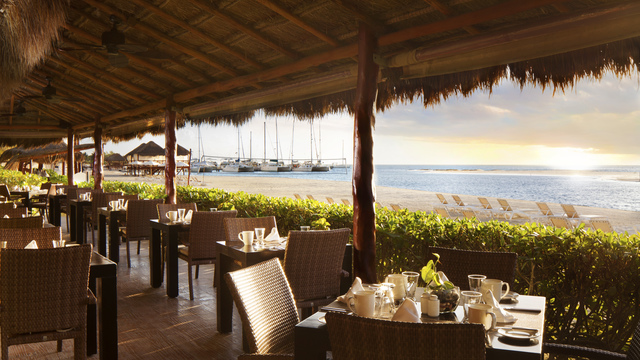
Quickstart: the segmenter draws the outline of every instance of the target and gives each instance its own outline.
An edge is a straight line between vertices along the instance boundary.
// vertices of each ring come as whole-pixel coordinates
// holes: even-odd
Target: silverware
[[[541,309],[535,308],[529,308],[514,306],[500,306],[505,310],[517,311],[530,312],[536,312],[538,313],[542,311]]]

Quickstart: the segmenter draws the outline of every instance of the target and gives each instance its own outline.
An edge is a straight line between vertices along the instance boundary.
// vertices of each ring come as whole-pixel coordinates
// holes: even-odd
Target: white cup
[[[66,243],[66,241],[64,240],[53,240],[52,243],[54,248],[56,248],[65,247]]]
[[[300,229],[300,231],[310,231],[310,226],[301,226]]]
[[[212,212],[217,211],[217,208],[210,208],[211,213]]]
[[[496,314],[491,310],[493,309],[491,305],[483,304],[468,304],[468,319],[469,323],[479,324],[483,324],[486,330],[491,330],[495,329],[497,321]]]
[[[472,304],[477,304],[482,302],[482,293],[474,291],[461,291],[460,305],[463,306],[464,312],[464,319],[468,318],[468,307]]]
[[[245,244],[243,245],[248,246],[252,245],[254,236],[254,232],[252,231],[243,231],[238,234],[239,241],[240,240]]]
[[[353,312],[359,316],[366,317],[375,317],[375,291],[371,290],[366,290],[362,291],[355,291],[353,298],[350,298],[348,302],[349,307]],[[351,304],[351,299],[355,300],[353,308]]]
[[[391,283],[395,285],[392,290],[394,298],[396,304],[399,304],[406,297],[405,278],[402,274],[388,274],[385,280],[385,283]]]
[[[498,279],[486,279],[482,281],[481,292],[484,294],[490,290],[492,291],[494,297],[498,302],[508,293],[510,289],[509,284]],[[503,292],[504,285],[507,289]]]
[[[176,222],[178,216],[178,212],[176,211],[167,211],[165,215],[169,220],[169,221],[173,223]]]

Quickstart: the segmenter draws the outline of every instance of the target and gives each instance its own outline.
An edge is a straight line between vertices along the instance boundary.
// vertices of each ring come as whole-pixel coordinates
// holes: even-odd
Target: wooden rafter
[[[345,11],[349,12],[350,15],[360,22],[367,24],[370,28],[374,30],[378,33],[385,33],[385,27],[380,20],[374,19],[362,13],[354,6],[342,0],[330,0],[337,5]]]
[[[208,3],[201,0],[187,0],[192,4],[210,13],[226,22],[229,25],[235,28],[241,32],[257,40],[261,43],[283,54],[292,59],[296,59],[300,57],[300,55],[293,51],[286,49],[283,47],[266,38],[258,32],[242,24],[234,19],[230,16],[217,9],[214,5]]]
[[[321,40],[335,47],[341,46],[339,42],[320,31],[314,28],[306,22],[296,15],[292,13],[280,6],[269,0],[255,0],[264,6],[277,13],[299,27],[310,33]]]
[[[162,19],[182,28],[191,34],[196,36],[225,52],[249,64],[258,69],[264,69],[265,66],[251,59],[223,43],[220,42],[203,32],[197,28],[192,26],[186,22],[181,20],[159,8],[143,0],[129,0],[132,2],[148,10]]]
[[[111,105],[115,108],[118,108],[111,101],[104,99],[96,100],[96,96],[89,96],[85,89],[80,89],[70,82],[68,77],[64,77],[64,73],[59,73],[63,84],[56,84],[56,87],[63,89],[69,94],[74,97],[80,98],[84,100],[89,104],[97,108],[100,112],[104,113],[108,113],[114,110],[104,105]],[[43,71],[36,70],[33,74],[43,77],[43,78],[47,76]]]
[[[455,15],[455,12],[448,6],[442,3],[438,0],[424,0],[426,3],[430,5],[445,16],[450,17]],[[463,26],[465,27],[461,27],[470,34],[474,35],[479,33],[479,30],[472,26]]]
[[[102,116],[109,113],[111,109],[104,108],[101,106],[95,104],[91,105],[79,103],[75,103],[74,107],[78,108],[82,113],[87,115],[92,114],[95,116],[99,115]],[[91,98],[81,93],[70,91],[64,86],[60,86],[62,85],[56,83],[57,95],[79,97],[86,101],[90,101]],[[33,76],[39,73],[35,72],[27,78],[37,84],[41,86],[45,86],[46,82],[35,76]],[[37,87],[32,87],[32,90],[37,91]]]
[[[48,102],[42,98],[37,98],[32,100],[37,100],[41,101],[45,104],[51,109],[58,108],[56,109],[74,114],[78,114],[86,116],[97,116],[101,114],[92,109],[87,107],[82,104],[75,103],[72,108],[67,102],[53,103]],[[24,87],[29,89],[39,94],[43,86],[47,83],[43,81],[34,77],[27,78],[35,84],[24,83]],[[57,95],[65,95],[63,92]],[[36,87],[34,84],[40,85]]]

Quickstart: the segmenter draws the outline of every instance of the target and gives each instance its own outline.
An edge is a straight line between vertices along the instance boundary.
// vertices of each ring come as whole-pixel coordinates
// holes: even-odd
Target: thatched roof
[[[59,142],[61,143],[51,143],[40,147],[26,148],[23,146],[14,147],[3,152],[0,156],[0,163],[6,163],[4,168],[9,169],[15,168],[20,162],[32,160],[39,162],[51,162],[59,160],[66,161],[67,151],[67,144]],[[80,151],[94,148],[94,144],[82,144],[80,145],[75,145],[74,149],[78,157]]]
[[[105,157],[104,160],[106,162],[123,162],[126,160],[122,155],[118,153],[115,153]]]
[[[153,141],[149,141],[140,145],[132,150],[124,156],[125,158],[131,156],[135,155],[144,156],[164,156],[166,150]],[[183,147],[177,144],[176,156],[186,156],[190,152]]]
[[[67,19],[56,43],[56,52],[34,67],[17,87],[5,81],[17,98],[27,98],[27,106],[59,120],[59,125],[24,126],[18,118],[0,126],[0,145],[26,141],[32,144],[48,142],[64,136],[69,126],[80,137],[92,136],[97,118],[107,139],[117,141],[164,132],[164,110],[176,109],[178,127],[195,122],[240,124],[252,118],[256,110],[263,109],[269,115],[294,115],[304,119],[340,111],[351,111],[357,74],[358,24],[367,24],[377,35],[378,91],[378,111],[397,103],[417,100],[432,106],[455,94],[468,95],[478,89],[489,89],[505,78],[520,84],[532,84],[564,91],[583,77],[599,78],[605,70],[623,76],[639,70],[640,2],[617,0],[368,0],[228,0],[213,2],[202,0],[68,0]],[[101,35],[112,27],[110,14],[123,20],[118,29],[125,33],[127,44],[142,45],[156,54],[120,52],[120,57],[109,56],[105,50],[89,50],[85,44],[101,45]],[[41,96],[46,76],[51,76],[58,96],[48,100]],[[45,24],[52,24],[66,12],[52,6]],[[24,49],[27,69],[38,63],[36,54]],[[12,100],[0,98],[0,113],[11,112]],[[6,79],[12,68],[1,67],[0,79]],[[24,40],[26,35],[13,30],[10,38]],[[129,64],[123,67],[112,66],[124,60]],[[0,2],[0,9],[14,2]],[[5,11],[4,18],[17,15]]]

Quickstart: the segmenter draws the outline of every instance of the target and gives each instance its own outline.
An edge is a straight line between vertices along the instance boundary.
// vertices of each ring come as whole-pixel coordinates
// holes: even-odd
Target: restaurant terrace
[[[261,109],[268,116],[292,116],[304,122],[334,113],[348,113],[354,129],[352,267],[346,271],[368,283],[378,283],[376,248],[376,201],[373,180],[373,137],[376,113],[407,102],[418,101],[433,107],[453,96],[469,96],[478,90],[489,90],[503,80],[552,89],[551,93],[567,91],[582,79],[598,79],[609,72],[621,77],[635,75],[640,71],[640,2],[619,0],[313,0],[237,0],[221,1],[193,0],[48,0],[0,0],[0,146],[41,147],[64,140],[67,144],[68,185],[73,185],[75,147],[81,139],[93,138],[95,152],[93,168],[95,190],[103,188],[103,143],[141,138],[144,134],[165,134],[165,203],[176,204],[176,130],[190,124],[244,124]],[[165,271],[159,239],[149,246],[152,283]],[[166,294],[174,298],[178,283],[169,279],[169,272],[176,274],[177,255],[168,249]],[[84,231],[76,220],[68,229],[78,240]],[[118,262],[118,284],[122,278],[124,262]],[[227,340],[205,335],[205,342]],[[98,210],[94,207],[93,220],[97,224]],[[157,224],[157,231],[170,231]],[[225,280],[216,272],[217,281]]]

